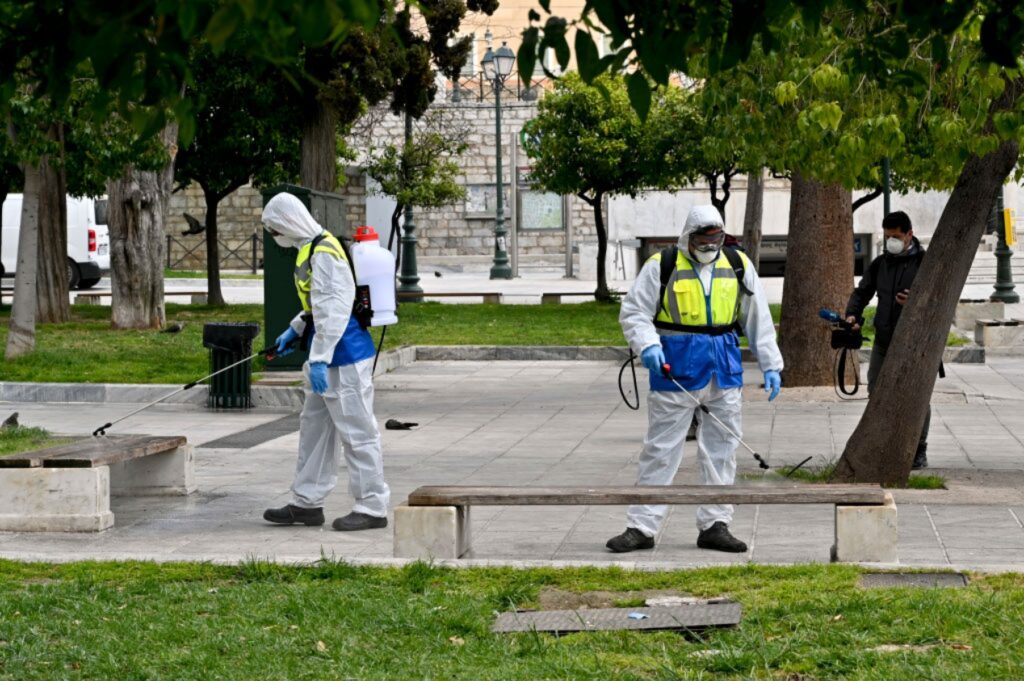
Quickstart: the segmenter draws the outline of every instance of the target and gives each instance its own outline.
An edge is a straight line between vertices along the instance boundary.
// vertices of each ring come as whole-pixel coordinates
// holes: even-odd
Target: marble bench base
[[[186,495],[195,491],[194,454],[192,445],[184,445],[173,450],[113,464],[94,467],[44,467],[0,469],[0,531],[45,531],[68,532],[101,531],[114,525],[114,516],[110,509],[110,495]]]

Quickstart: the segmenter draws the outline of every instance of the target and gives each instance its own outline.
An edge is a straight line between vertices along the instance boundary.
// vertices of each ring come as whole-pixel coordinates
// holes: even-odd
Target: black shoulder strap
[[[664,301],[666,289],[672,272],[675,268],[678,252],[678,246],[671,246],[661,250],[660,255],[660,288],[658,300],[658,310],[660,311]]]
[[[725,246],[723,251],[731,266],[734,272],[741,291],[748,296],[754,295],[747,287],[744,282],[745,270],[745,264],[742,257],[736,248],[729,246]]]

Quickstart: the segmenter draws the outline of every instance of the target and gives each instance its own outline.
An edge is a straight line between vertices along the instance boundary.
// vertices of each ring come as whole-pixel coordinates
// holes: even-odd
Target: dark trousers
[[[868,392],[870,393],[883,364],[888,350],[888,346],[877,343],[877,339],[872,349],[868,371]],[[931,410],[929,404],[918,444],[918,451],[926,450],[928,433],[930,424]]]

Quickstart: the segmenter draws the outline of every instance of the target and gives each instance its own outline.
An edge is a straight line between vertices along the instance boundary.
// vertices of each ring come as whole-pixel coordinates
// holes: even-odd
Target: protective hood
[[[714,225],[724,229],[724,223],[718,209],[712,205],[697,205],[692,208],[687,218],[678,241],[678,246],[680,250],[692,259],[692,257],[689,252],[689,236],[699,229],[710,225]]]
[[[283,192],[274,196],[266,205],[262,214],[262,222],[265,228],[271,228],[281,236],[274,239],[283,247],[298,247],[319,235],[324,230],[314,219],[300,200],[292,194]]]

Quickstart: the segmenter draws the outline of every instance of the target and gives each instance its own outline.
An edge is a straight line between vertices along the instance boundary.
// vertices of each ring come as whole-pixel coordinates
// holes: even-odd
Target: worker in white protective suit
[[[783,363],[764,289],[750,260],[739,249],[723,248],[725,237],[721,215],[713,205],[694,206],[688,216],[677,245],[654,255],[645,264],[621,306],[619,320],[627,340],[651,374],[648,401],[648,429],[638,467],[637,485],[671,485],[681,462],[685,437],[698,402],[736,434],[735,438],[701,410],[695,411],[698,419],[698,467],[703,485],[732,485],[736,472],[735,452],[741,432],[741,407],[742,369],[737,329],[742,329],[764,375],[769,401],[776,397],[780,389]],[[627,510],[627,530],[606,543],[614,553],[653,548],[668,507],[663,505],[633,505]],[[747,546],[728,531],[734,508],[730,505],[710,505],[697,508],[698,547],[731,552],[746,552]],[[688,391],[691,399],[669,377]]]
[[[303,310],[277,339],[277,355],[289,354],[292,342],[307,335],[309,356],[304,368],[305,398],[300,419],[300,442],[290,504],[264,512],[265,520],[280,524],[322,525],[324,500],[337,484],[338,446],[344,450],[350,492],[355,501],[352,512],[333,521],[334,530],[351,531],[386,527],[390,493],[384,478],[380,435],[373,411],[372,365],[375,352],[372,339],[353,312],[356,286],[351,265],[339,241],[316,222],[299,199],[288,193],[277,194],[266,204],[262,217],[263,225],[279,246],[298,249],[294,279]]]

